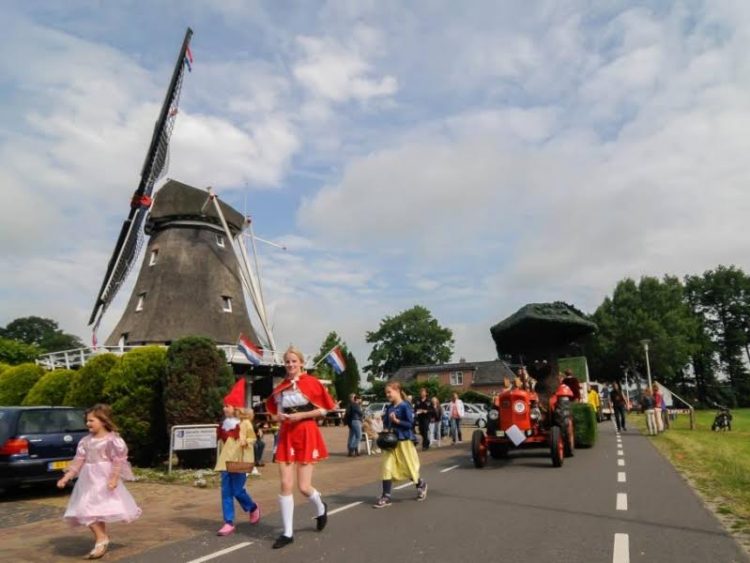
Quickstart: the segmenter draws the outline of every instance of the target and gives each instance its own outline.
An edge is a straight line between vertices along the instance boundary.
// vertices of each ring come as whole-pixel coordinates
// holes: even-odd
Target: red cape
[[[322,383],[317,378],[306,373],[301,373],[297,381],[297,387],[302,394],[316,407],[326,410],[332,410],[336,406],[334,401]],[[277,398],[282,391],[291,388],[292,384],[291,380],[286,379],[273,390],[271,395],[266,401],[267,411],[274,415],[278,414],[278,409]]]

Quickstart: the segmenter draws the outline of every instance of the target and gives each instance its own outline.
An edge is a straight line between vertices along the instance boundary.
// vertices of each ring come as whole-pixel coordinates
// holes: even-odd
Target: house
[[[463,361],[457,363],[402,367],[391,378],[405,383],[435,381],[442,385],[450,386],[460,393],[471,390],[490,395],[503,389],[503,382],[506,377],[512,382],[514,375],[509,366],[501,360],[471,362]]]

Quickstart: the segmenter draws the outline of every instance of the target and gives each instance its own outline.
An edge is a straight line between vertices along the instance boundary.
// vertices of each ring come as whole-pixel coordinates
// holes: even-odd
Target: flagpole
[[[333,347],[324,355],[314,364],[312,369],[314,369],[324,360],[329,356],[332,351],[336,349],[339,345],[336,345]]]

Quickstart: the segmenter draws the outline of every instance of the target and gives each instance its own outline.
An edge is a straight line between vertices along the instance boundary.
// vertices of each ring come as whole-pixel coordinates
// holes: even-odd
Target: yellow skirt
[[[391,450],[384,450],[381,469],[382,476],[382,480],[394,480],[398,481],[407,480],[417,483],[419,479],[420,463],[414,443],[410,440],[403,440],[398,442],[397,447]]]

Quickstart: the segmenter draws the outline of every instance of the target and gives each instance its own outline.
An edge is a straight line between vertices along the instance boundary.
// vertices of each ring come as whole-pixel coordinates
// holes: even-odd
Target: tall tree
[[[34,316],[13,319],[4,329],[0,329],[0,336],[37,346],[43,351],[50,352],[79,348],[83,347],[82,341],[76,336],[63,332],[55,320]]]
[[[736,400],[743,406],[750,404],[750,375],[746,366],[750,358],[750,277],[740,269],[734,266],[720,266],[714,270],[707,271],[701,276],[687,276],[686,281],[688,300],[698,314],[702,315],[706,334],[713,343],[717,352],[719,367],[727,376]]]
[[[374,345],[369,357],[370,364],[364,368],[376,379],[390,376],[402,366],[415,365],[433,365],[449,361],[453,352],[453,335],[450,329],[440,326],[429,310],[422,306],[417,305],[392,317],[385,317],[381,322],[378,330],[366,332],[366,341]]]

